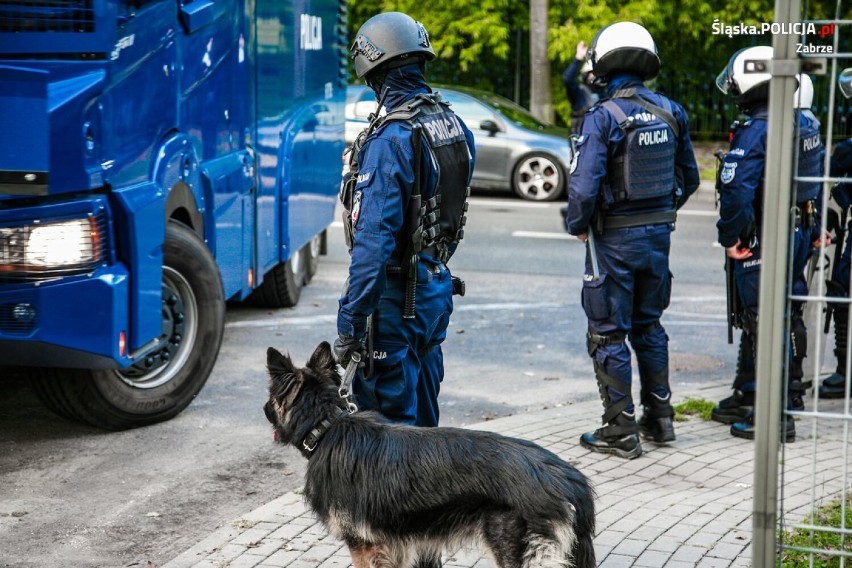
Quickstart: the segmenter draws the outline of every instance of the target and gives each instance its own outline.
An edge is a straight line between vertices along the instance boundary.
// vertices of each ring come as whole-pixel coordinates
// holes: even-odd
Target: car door
[[[451,108],[465,123],[474,134],[476,151],[476,160],[473,178],[473,185],[487,188],[508,186],[510,181],[508,177],[511,172],[508,163],[510,154],[507,136],[507,126],[504,119],[485,104],[466,94],[453,91],[439,89],[444,99],[452,104]]]

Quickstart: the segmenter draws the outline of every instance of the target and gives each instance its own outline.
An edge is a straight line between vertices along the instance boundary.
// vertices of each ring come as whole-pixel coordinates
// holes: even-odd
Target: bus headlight
[[[25,249],[24,262],[32,266],[41,266],[45,267],[77,265],[90,262],[95,259],[96,247],[92,244],[98,239],[89,219],[76,219],[74,220],[32,227]]]

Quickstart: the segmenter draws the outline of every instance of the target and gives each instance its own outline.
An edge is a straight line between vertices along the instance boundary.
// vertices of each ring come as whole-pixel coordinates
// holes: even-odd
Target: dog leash
[[[351,358],[346,368],[340,385],[338,391],[339,396],[346,401],[348,412],[351,414],[357,412],[358,409],[356,404],[351,399],[351,386],[356,371],[361,361],[361,356],[358,352],[351,353]]]

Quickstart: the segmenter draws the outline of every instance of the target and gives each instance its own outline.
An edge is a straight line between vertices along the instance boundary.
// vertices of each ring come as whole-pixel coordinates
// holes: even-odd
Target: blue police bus
[[[298,301],[301,287],[312,278],[334,210],[344,141],[346,0],[0,0],[0,367],[23,369],[48,407],[63,416],[107,429],[125,429],[169,419],[183,410],[202,388],[214,365],[223,335],[226,302],[250,301],[268,307],[290,307]]]

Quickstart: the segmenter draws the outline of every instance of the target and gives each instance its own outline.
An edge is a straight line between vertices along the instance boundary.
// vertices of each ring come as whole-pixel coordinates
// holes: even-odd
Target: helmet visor
[[[852,68],[846,68],[840,75],[838,81],[839,87],[844,97],[848,99],[852,97]]]
[[[720,72],[716,79],[716,86],[722,93],[726,95],[731,94],[736,94],[732,92],[734,87],[732,79],[732,75],[730,67],[728,66]]]

